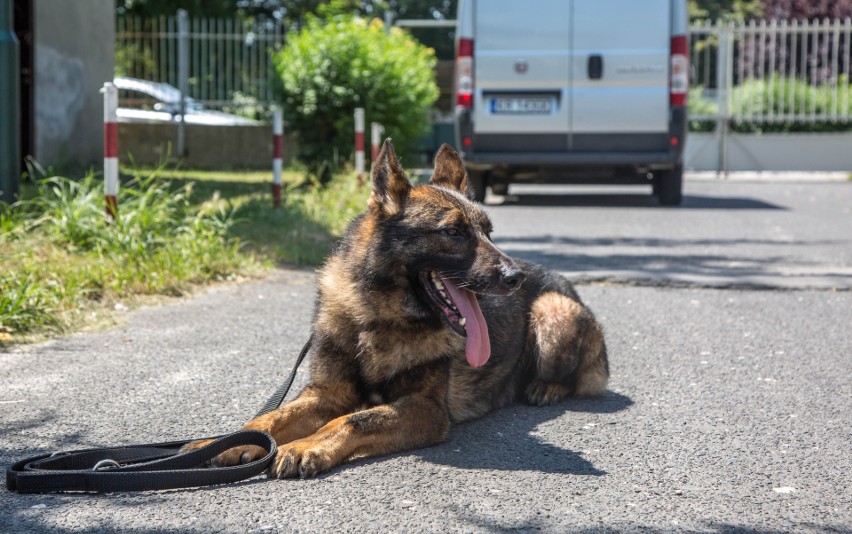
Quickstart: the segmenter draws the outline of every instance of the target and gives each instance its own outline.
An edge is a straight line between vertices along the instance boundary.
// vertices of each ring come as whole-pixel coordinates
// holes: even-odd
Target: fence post
[[[727,176],[728,169],[728,156],[727,152],[729,131],[731,116],[731,97],[733,78],[733,34],[732,27],[726,24],[719,24],[719,43],[717,51],[717,112],[716,125],[718,140],[718,150],[719,158],[717,166],[717,174]]]
[[[188,89],[188,16],[187,11],[183,9],[177,10],[178,30],[178,83],[180,94],[180,123],[178,124],[177,147],[176,154],[179,158],[186,156],[186,137],[185,124],[186,100]]]
[[[365,169],[364,148],[364,139],[365,113],[364,108],[355,108],[354,114],[355,130],[355,169],[357,174],[357,178],[360,185],[364,185],[364,173]]]
[[[20,91],[19,44],[13,28],[13,2],[0,2],[0,66],[0,118],[0,189],[0,199],[11,204],[18,199],[21,173],[20,162],[21,111],[19,95]]]
[[[117,198],[119,185],[118,176],[118,134],[116,109],[118,105],[118,90],[112,82],[106,82],[101,90],[104,95],[104,173],[105,211],[113,220],[117,218],[118,211]]]
[[[390,10],[386,10],[384,14],[384,24],[386,35],[390,35],[392,26],[394,25],[394,14]]]
[[[381,138],[383,130],[382,125],[376,122],[371,122],[371,161],[375,162],[377,159],[381,142]]]
[[[273,203],[273,208],[281,208],[281,203],[282,177],[281,178],[282,168],[283,138],[283,121],[282,110],[276,106],[273,111],[273,181],[272,185]]]

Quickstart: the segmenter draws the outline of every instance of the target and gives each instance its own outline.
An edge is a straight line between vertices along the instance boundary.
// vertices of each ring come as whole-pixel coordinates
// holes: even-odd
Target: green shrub
[[[830,114],[835,110],[840,114],[852,115],[852,88],[849,84],[847,75],[843,75],[838,82],[839,90],[834,98],[829,85],[815,86],[799,80],[774,76],[763,80],[748,80],[734,90],[732,101],[734,117],[746,117],[751,114],[757,116],[787,114]],[[735,120],[731,130],[738,132],[827,132],[852,130],[852,123],[822,121],[814,123],[789,121],[777,122],[762,121],[739,122]],[[846,106],[844,110],[844,91],[846,95]]]
[[[852,115],[852,87],[844,73],[837,82],[839,89],[835,95],[831,86],[814,86],[804,81],[774,76],[763,80],[750,79],[733,89],[731,97],[733,120],[731,124],[731,131],[744,133],[797,132],[825,132],[852,131],[852,122],[821,120],[817,122],[793,121],[774,121],[760,120],[760,117],[787,114],[817,115],[824,114]],[[717,101],[703,98],[704,88],[698,86],[690,88],[688,105],[690,116],[715,116],[717,112]],[[689,131],[703,132],[712,131],[716,121],[689,119]]]
[[[705,99],[703,94],[705,89],[701,86],[689,87],[688,102],[689,131],[700,132],[706,132],[713,131],[715,127],[715,120],[698,120],[691,118],[697,116],[712,117],[716,117],[718,106],[715,100]]]
[[[384,127],[386,136],[393,137],[396,148],[404,154],[419,136],[428,131],[430,107],[439,95],[433,72],[435,62],[434,53],[396,27],[387,35],[383,25],[378,19],[371,22],[350,16],[340,15],[326,19],[312,18],[299,33],[290,37],[285,48],[274,57],[282,81],[284,96],[284,115],[289,127],[299,139],[299,157],[312,173],[328,174],[322,170],[335,167],[336,161],[345,161],[353,153],[354,123],[353,113],[356,106],[365,108],[367,136],[370,122],[380,122]]]

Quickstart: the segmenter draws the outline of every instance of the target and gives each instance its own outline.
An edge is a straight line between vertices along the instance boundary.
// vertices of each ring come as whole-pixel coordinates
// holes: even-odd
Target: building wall
[[[209,169],[269,169],[272,173],[273,142],[271,125],[214,126],[186,124],[186,145],[187,155],[181,159],[181,165],[188,168]],[[175,161],[173,152],[177,143],[177,125],[173,123],[128,123],[120,122],[118,143],[120,162],[127,165],[155,166],[167,161]],[[284,138],[282,159],[285,166],[293,160],[297,152],[297,144],[292,135],[286,134]]]
[[[115,0],[35,0],[35,118],[36,124],[35,157],[43,165],[88,165],[103,158],[103,107],[100,89],[105,81],[112,81],[114,68],[115,18]]]
[[[724,141],[725,158],[728,171],[823,171],[827,172],[852,171],[852,158],[849,154],[852,143],[852,132],[842,132],[832,133],[766,133],[760,134],[730,133]],[[719,171],[723,160],[720,150],[724,147],[717,133],[689,133],[686,138],[684,164],[687,169]]]

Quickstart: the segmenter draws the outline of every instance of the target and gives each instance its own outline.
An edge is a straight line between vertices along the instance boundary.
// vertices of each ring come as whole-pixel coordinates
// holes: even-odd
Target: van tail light
[[[456,104],[457,108],[468,109],[473,109],[474,72],[473,65],[473,39],[460,38],[457,46],[456,61]]]
[[[679,35],[671,37],[670,83],[670,106],[685,106],[687,103],[689,68],[688,43],[686,35]]]

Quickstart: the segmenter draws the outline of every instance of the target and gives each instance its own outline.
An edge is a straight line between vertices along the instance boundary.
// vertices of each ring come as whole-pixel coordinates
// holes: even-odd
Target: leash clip
[[[96,463],[92,470],[93,471],[98,471],[102,469],[106,469],[110,468],[121,467],[119,463],[114,460],[110,459],[105,459]]]

